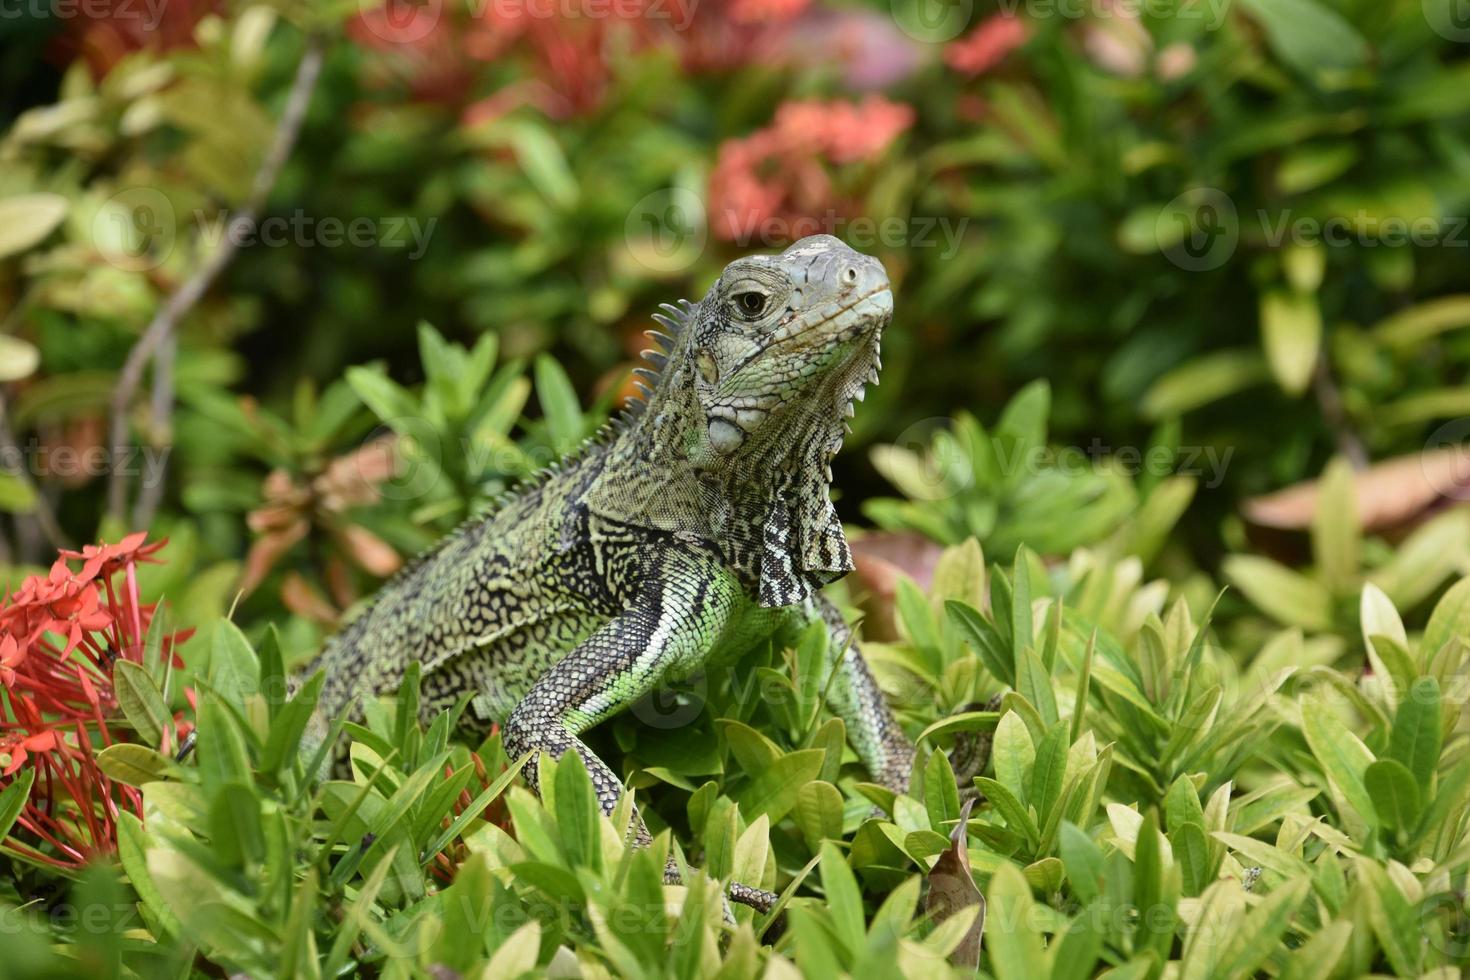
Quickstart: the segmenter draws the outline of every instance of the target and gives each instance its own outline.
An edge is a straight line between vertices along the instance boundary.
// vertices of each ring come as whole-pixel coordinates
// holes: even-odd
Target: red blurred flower
[[[51,55],[59,61],[69,62],[79,55],[85,58],[94,75],[100,79],[127,55],[144,48],[162,51],[193,44],[195,27],[202,18],[220,7],[219,0],[169,0],[165,3],[151,4],[139,3],[135,0],[90,0],[72,6],[73,16],[60,18],[65,27],[52,44]]]
[[[806,101],[782,104],[771,126],[722,144],[709,185],[710,223],[716,235],[730,241],[745,241],[762,230],[787,229],[790,239],[824,230],[835,217],[854,213],[859,205],[839,191],[837,167],[871,161],[880,156],[915,121],[913,108],[870,94],[861,103]]]
[[[151,559],[164,542],[146,544],[146,535],[134,534],[115,545],[89,546],[77,552],[63,551],[47,575],[32,575],[0,607],[0,685],[5,689],[0,708],[0,789],[25,768],[35,772],[27,802],[5,844],[12,852],[33,861],[61,867],[79,867],[93,856],[116,849],[116,818],[121,809],[142,815],[139,790],[113,781],[97,766],[95,753],[117,741],[124,731],[113,683],[113,667],[120,658],[142,663],[145,641],[157,607],[140,602],[135,567]],[[175,646],[189,635],[185,632],[163,637],[161,655],[178,667]],[[177,718],[174,732],[167,733],[162,750],[188,726]]]
[[[943,55],[945,62],[955,70],[972,77],[986,73],[996,67],[1015,49],[1025,43],[1029,32],[1024,22],[1012,14],[997,14],[988,18],[966,37],[948,44]]]
[[[630,53],[661,47],[674,53],[687,71],[722,71],[783,60],[788,28],[809,8],[811,0],[586,0],[501,0],[457,9],[441,3],[388,0],[361,13],[346,26],[349,38],[378,56],[368,62],[368,73],[403,83],[421,101],[461,107],[461,118],[467,126],[493,119],[520,106],[531,106],[554,119],[574,118],[598,110],[613,87],[618,67]]]

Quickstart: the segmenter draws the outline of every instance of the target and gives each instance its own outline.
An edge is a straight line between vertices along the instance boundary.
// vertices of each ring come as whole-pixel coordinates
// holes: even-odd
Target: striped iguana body
[[[389,584],[308,669],[326,668],[318,720],[358,714],[365,698],[397,690],[409,662],[420,662],[425,712],[437,712],[470,691],[472,720],[501,723],[508,752],[576,750],[584,759],[604,811],[611,812],[622,791],[619,778],[578,738],[583,731],[630,706],[661,681],[687,676],[723,650],[738,650],[783,628],[820,619],[830,627],[830,654],[841,659],[827,697],[872,777],[898,791],[907,786],[912,753],[840,616],[818,590],[853,567],[841,526],[829,498],[831,456],[839,449],[853,403],[877,376],[880,333],[891,317],[892,295],[882,265],[829,236],[813,236],[774,256],[752,256],[731,262],[700,303],[665,307],[642,401],[571,458],[516,491],[494,512],[450,536]]]

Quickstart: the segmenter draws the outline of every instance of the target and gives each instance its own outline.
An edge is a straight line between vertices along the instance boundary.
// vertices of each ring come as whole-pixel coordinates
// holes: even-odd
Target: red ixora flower
[[[771,125],[742,138],[722,143],[709,183],[710,223],[716,235],[728,241],[783,239],[792,240],[827,229],[835,218],[857,212],[860,207],[837,189],[835,167],[876,160],[915,120],[913,107],[872,94],[860,101],[793,101],[780,106]]]
[[[66,868],[80,867],[96,855],[115,851],[117,815],[125,809],[141,816],[142,800],[138,789],[111,780],[97,765],[96,753],[128,736],[113,686],[113,666],[122,659],[143,663],[145,640],[157,608],[140,601],[135,566],[149,561],[165,542],[148,543],[141,532],[112,545],[88,546],[79,552],[63,551],[46,575],[31,575],[0,607],[0,790],[8,786],[26,770],[35,771],[28,798],[3,848],[9,853],[31,862]],[[162,637],[161,657],[179,667],[175,647],[189,636],[188,631]],[[163,752],[188,724],[176,718],[176,731],[165,733]]]
[[[988,18],[966,37],[946,45],[943,55],[945,62],[956,71],[972,77],[984,74],[996,67],[1015,49],[1021,46],[1028,38],[1029,32],[1024,21],[1012,14],[999,13]]]

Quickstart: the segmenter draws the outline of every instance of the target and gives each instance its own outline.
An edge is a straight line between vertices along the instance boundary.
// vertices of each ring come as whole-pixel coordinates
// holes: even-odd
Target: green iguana
[[[894,307],[888,279],[879,261],[824,235],[804,238],[778,256],[756,255],[731,262],[701,302],[664,305],[638,402],[570,458],[512,492],[496,509],[449,536],[383,587],[373,603],[306,670],[326,670],[314,731],[319,742],[329,718],[360,715],[363,700],[398,689],[410,661],[421,664],[424,709],[432,715],[472,691],[468,722],[499,723],[512,758],[528,750],[581,754],[605,812],[611,813],[623,790],[618,776],[578,738],[583,731],[628,708],[662,681],[690,675],[715,654],[748,647],[786,626],[820,620],[830,629],[830,655],[840,658],[827,700],[874,779],[899,792],[907,787],[913,753],[840,615],[819,590],[854,567],[844,533],[829,497],[830,465],[866,383],[878,380],[880,334]],[[737,885],[730,897],[761,907],[774,897]],[[536,766],[524,770],[535,790]],[[649,840],[639,819],[638,841]]]

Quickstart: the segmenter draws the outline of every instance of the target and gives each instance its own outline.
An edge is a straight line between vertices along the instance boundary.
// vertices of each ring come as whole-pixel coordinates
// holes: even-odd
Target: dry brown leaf
[[[1470,498],[1470,447],[1448,447],[1430,452],[1418,453],[1386,460],[1354,475],[1354,486],[1360,525],[1368,532],[1379,532],[1401,526],[1422,516],[1427,511],[1445,502],[1460,502]],[[1282,530],[1307,530],[1318,507],[1319,480],[1312,480],[1297,484],[1274,493],[1249,499],[1241,506],[1245,519],[1258,526]]]
[[[252,544],[245,560],[240,589],[244,595],[249,595],[265,578],[278,561],[298,542],[304,539],[310,526],[304,519],[299,519],[283,529],[270,532],[257,538]]]
[[[335,532],[345,555],[365,570],[377,577],[385,578],[395,573],[402,564],[402,558],[391,546],[369,530],[358,525],[346,525]]]
[[[966,844],[968,819],[975,800],[972,796],[963,803],[958,823],[950,836],[951,846],[941,853],[927,877],[928,889],[925,899],[925,911],[933,916],[936,923],[944,921],[963,909],[978,905],[980,910],[963,939],[950,955],[950,961],[956,965],[973,970],[979,966],[981,943],[986,915],[985,898],[975,883],[970,866]]]
[[[929,588],[942,547],[914,532],[875,532],[852,540],[851,547],[855,569],[850,581],[854,600],[864,612],[863,634],[867,638],[881,643],[899,639],[894,609],[898,578],[903,574],[911,578],[925,591]]]
[[[281,584],[281,598],[287,609],[296,614],[329,626],[334,625],[340,613],[327,599],[298,572],[293,571],[286,574]]]

